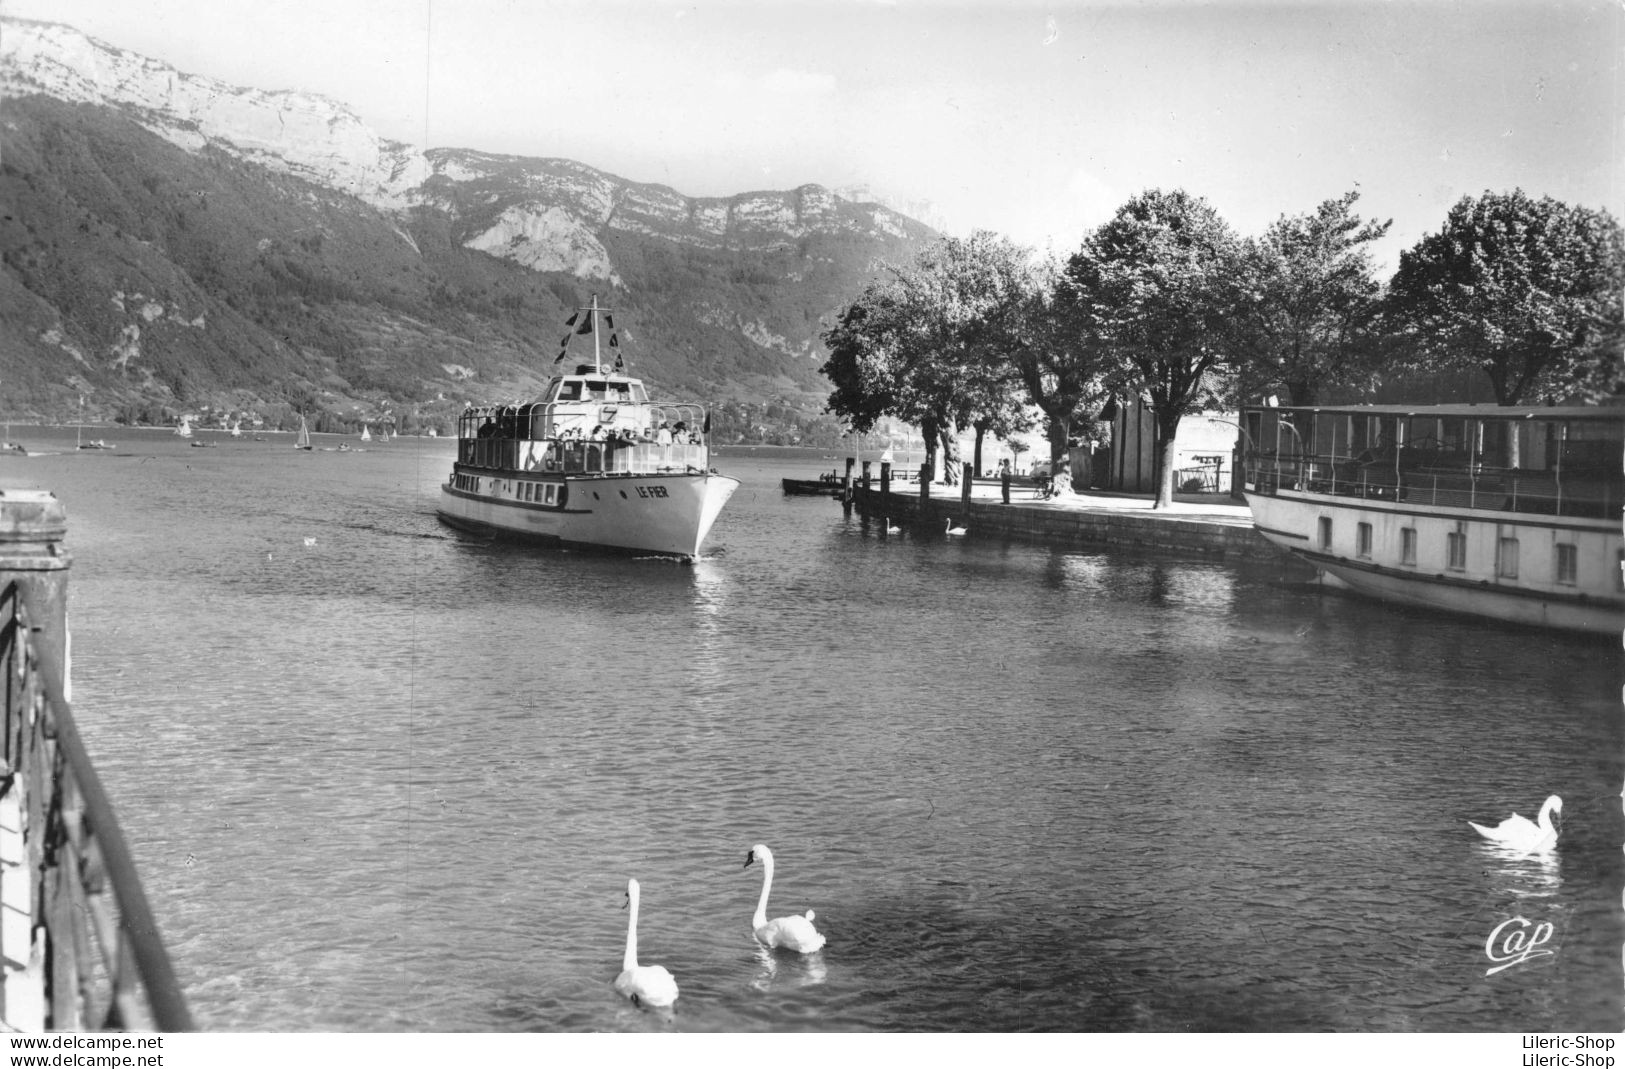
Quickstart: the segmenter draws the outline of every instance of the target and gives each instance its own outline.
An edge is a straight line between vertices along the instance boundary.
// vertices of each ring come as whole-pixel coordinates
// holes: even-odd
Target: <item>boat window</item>
[[[1370,558],[1372,554],[1372,527],[1370,523],[1361,522],[1357,526],[1357,555],[1362,558]]]
[[[1330,517],[1323,516],[1318,519],[1319,547],[1323,550],[1330,550],[1332,542],[1332,521]]]
[[[556,497],[556,485],[549,483],[545,489],[545,503],[550,504],[554,504]]]
[[[1569,543],[1557,543],[1555,547],[1556,553],[1556,582],[1563,585],[1577,585],[1577,546]]]
[[[1467,546],[1467,537],[1465,524],[1457,522],[1455,529],[1447,533],[1447,567],[1452,570],[1464,570],[1466,566]]]
[[[1407,565],[1416,565],[1417,533],[1416,528],[1401,528],[1401,563]]]
[[[606,384],[602,381],[589,381],[585,384],[588,395],[593,401],[601,401],[605,398]]]
[[[641,383],[635,382],[630,384],[631,394],[632,400],[636,402],[647,402],[648,398],[645,389]]]
[[[1497,555],[1497,575],[1502,578],[1517,579],[1519,572],[1519,540],[1514,537],[1503,537],[1498,540]]]
[[[563,401],[580,400],[582,383],[576,380],[568,380],[559,383],[553,399]]]

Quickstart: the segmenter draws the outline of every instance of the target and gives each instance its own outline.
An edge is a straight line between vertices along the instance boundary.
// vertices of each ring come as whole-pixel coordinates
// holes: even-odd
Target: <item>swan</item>
[[[1556,845],[1558,830],[1552,822],[1553,813],[1561,814],[1562,802],[1560,796],[1552,795],[1546,799],[1539,812],[1537,823],[1515,813],[1494,828],[1486,827],[1471,821],[1467,822],[1485,838],[1521,853],[1549,850]]]
[[[635,1004],[663,1007],[670,1007],[678,997],[678,987],[674,978],[665,967],[658,965],[639,966],[636,959],[637,943],[636,934],[639,910],[639,883],[635,878],[628,881],[626,906],[630,911],[622,972],[618,975],[613,986],[617,992],[627,997]]]
[[[766,914],[774,867],[773,855],[765,845],[757,844],[747,854],[745,867],[749,867],[753,861],[760,860],[764,871],[763,887],[752,922],[753,931],[757,940],[769,947],[783,947],[803,953],[813,953],[825,945],[825,936],[818,932],[812,923],[815,917],[813,910],[808,910],[804,916],[792,915],[768,921]]]
[[[901,526],[891,525],[889,517],[884,519],[884,528],[887,533],[901,533]]]
[[[947,518],[946,534],[952,536],[962,536],[967,533],[967,529],[963,527],[953,527],[951,517]]]

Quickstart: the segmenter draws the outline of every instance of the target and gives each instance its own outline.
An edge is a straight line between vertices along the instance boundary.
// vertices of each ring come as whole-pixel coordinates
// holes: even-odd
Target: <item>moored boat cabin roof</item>
[[[1287,406],[1247,405],[1247,410],[1358,416],[1518,420],[1625,422],[1625,405],[1574,406],[1505,406],[1461,403],[1436,405],[1394,404]]]

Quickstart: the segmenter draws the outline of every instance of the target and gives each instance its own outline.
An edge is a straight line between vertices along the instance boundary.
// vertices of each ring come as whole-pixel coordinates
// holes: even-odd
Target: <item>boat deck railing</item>
[[[1344,497],[1402,502],[1415,506],[1448,507],[1586,518],[1617,518],[1625,501],[1625,484],[1618,475],[1586,470],[1568,472],[1494,467],[1486,465],[1449,466],[1403,463],[1397,465],[1392,458],[1369,460],[1326,454],[1272,454],[1259,452],[1244,457],[1245,488],[1256,493],[1273,494],[1282,489]]]
[[[459,461],[466,465],[501,471],[535,472],[539,474],[598,475],[654,475],[706,470],[709,463],[708,446],[691,442],[664,445],[651,441],[554,439],[543,440],[464,439],[459,442]]]
[[[191,1019],[113,809],[83,743],[65,692],[67,554],[60,547],[63,511],[48,492],[0,490],[0,670],[5,674],[0,794],[0,1027],[23,1031],[136,1030],[183,1031],[192,1029]]]

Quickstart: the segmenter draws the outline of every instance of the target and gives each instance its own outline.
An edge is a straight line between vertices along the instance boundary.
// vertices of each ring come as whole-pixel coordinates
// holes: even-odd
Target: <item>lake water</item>
[[[12,428],[13,438],[60,455],[0,459],[0,486],[53,489],[68,507],[75,712],[116,805],[199,1026],[227,1030],[1620,1030],[1625,733],[1621,725],[1619,643],[1502,628],[1315,592],[1296,571],[1085,548],[1061,549],[922,531],[886,536],[825,498],[784,498],[777,481],[834,467],[818,454],[724,454],[717,466],[744,480],[696,566],[492,545],[442,528],[433,511],[452,443],[404,439],[355,452],[295,452],[287,435],[196,450],[160,431],[98,430],[115,452],[74,453],[72,432]],[[778,858],[770,915],[814,909],[829,945],[809,958],[760,951],[749,930],[761,872],[742,863],[758,841]],[[669,967],[682,989],[674,1013],[642,1012],[617,996],[627,877],[641,881],[640,960]],[[1500,857],[1467,826],[1535,812],[1548,792],[1564,797],[1562,843],[1550,859]],[[1494,973],[1485,942],[1505,924],[1552,925],[1546,953]]]

